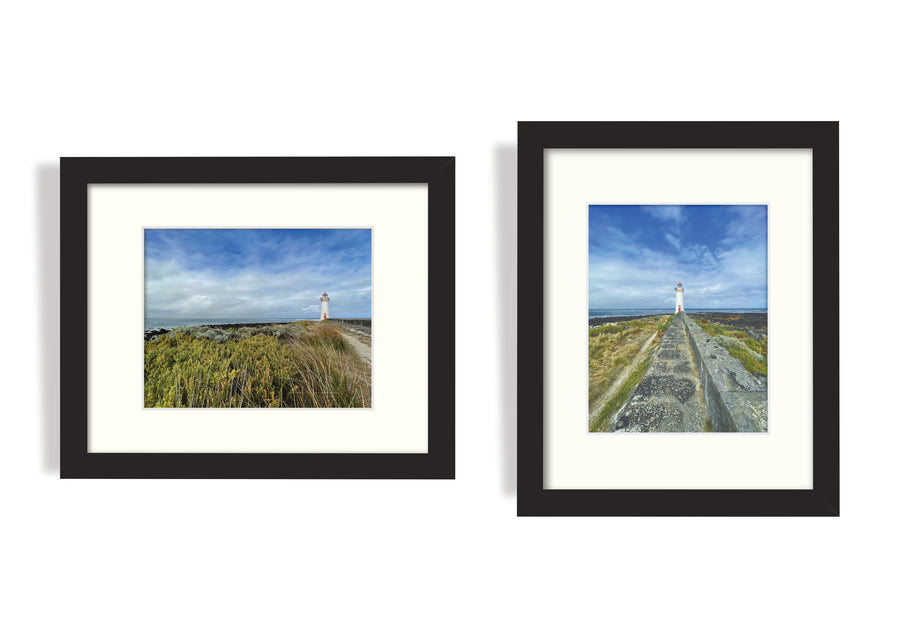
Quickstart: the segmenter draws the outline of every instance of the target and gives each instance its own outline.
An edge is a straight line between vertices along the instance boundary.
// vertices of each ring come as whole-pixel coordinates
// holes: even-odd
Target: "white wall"
[[[816,3],[695,4],[569,3],[391,3],[350,3],[21,2],[3,5],[0,204],[3,216],[3,402],[0,633],[11,635],[273,635],[654,634],[658,635],[883,634],[896,622],[898,431],[896,414],[882,399],[895,394],[896,371],[887,368],[898,302],[883,292],[898,231],[895,19],[877,3],[857,3],[841,12]],[[254,481],[59,481],[58,476],[58,326],[58,157],[62,155],[396,155],[457,155],[457,291],[492,298],[491,313],[473,320],[463,295],[457,311],[457,480],[450,482]],[[842,377],[842,517],[838,519],[517,519],[515,515],[515,140],[517,120],[841,119],[843,368],[864,371]],[[540,312],[537,298],[522,298],[518,309],[527,315]],[[876,339],[877,320],[855,328],[852,321],[874,314],[886,319]]]

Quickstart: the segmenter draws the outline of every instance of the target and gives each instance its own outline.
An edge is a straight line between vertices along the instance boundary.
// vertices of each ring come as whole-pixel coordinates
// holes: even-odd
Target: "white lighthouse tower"
[[[321,312],[320,321],[327,320],[329,315],[329,305],[330,299],[327,292],[323,292],[323,296],[319,299],[321,303]]]
[[[675,288],[676,297],[676,313],[683,312],[684,308],[683,297],[684,289],[680,281]]]

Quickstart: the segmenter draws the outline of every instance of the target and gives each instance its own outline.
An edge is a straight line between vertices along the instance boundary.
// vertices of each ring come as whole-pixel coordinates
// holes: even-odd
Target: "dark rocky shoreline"
[[[687,315],[697,321],[705,320],[723,325],[739,328],[748,328],[766,333],[768,324],[768,312],[746,312],[742,313],[714,312],[689,312],[688,310]]]
[[[221,329],[237,329],[245,327],[252,327],[256,328],[274,325],[287,325],[292,323],[292,321],[281,321],[279,322],[259,322],[228,324],[206,324],[193,326],[191,327]],[[371,319],[337,319],[329,319],[339,325],[351,326],[354,329],[370,335],[371,333]],[[155,329],[145,330],[144,337],[145,342],[152,340],[161,335],[166,334],[177,328],[153,328]],[[309,321],[315,322],[315,319],[304,319]]]
[[[290,321],[282,322],[259,322],[251,323],[221,324],[199,325],[195,327],[201,327],[219,329],[238,329],[244,327],[262,327],[272,325],[283,325],[290,324]],[[177,328],[154,328],[156,329],[145,330],[144,335],[145,342],[149,341],[161,335],[166,334]]]
[[[699,321],[704,319],[713,322],[738,328],[749,328],[766,333],[768,322],[768,312],[745,312],[739,313],[717,312],[692,312],[688,311],[687,315]],[[589,326],[591,327],[608,324],[666,315],[639,315],[635,316],[602,317],[589,319]]]
[[[667,315],[656,314],[658,315],[637,315],[625,316],[603,317],[598,317],[589,319],[589,326],[592,327],[612,323],[616,323],[626,321],[636,320]]]

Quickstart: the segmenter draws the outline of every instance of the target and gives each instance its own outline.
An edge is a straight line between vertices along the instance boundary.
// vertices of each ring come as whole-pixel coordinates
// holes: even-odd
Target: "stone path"
[[[619,432],[695,432],[704,430],[704,426],[709,427],[709,419],[698,374],[686,333],[682,314],[678,314],[663,335],[647,373],[635,388],[625,406],[614,415],[611,424],[611,430]]]

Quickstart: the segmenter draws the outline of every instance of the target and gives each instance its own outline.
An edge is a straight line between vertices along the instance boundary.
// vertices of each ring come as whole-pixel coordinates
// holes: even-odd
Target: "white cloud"
[[[646,206],[641,208],[645,211],[649,212],[652,217],[661,221],[675,224],[675,226],[680,225],[684,218],[684,206],[672,206],[660,205],[658,206]]]
[[[296,317],[318,312],[320,306],[318,299],[323,290],[329,290],[334,315],[355,316],[368,316],[371,312],[371,288],[369,275],[336,281],[332,275],[317,270],[274,273],[253,269],[224,274],[209,270],[193,271],[178,268],[171,262],[156,262],[148,259],[145,266],[145,312],[147,316],[224,317]]]
[[[622,255],[611,256],[598,262],[592,262],[589,271],[589,307],[594,308],[616,307],[621,308],[664,308],[674,303],[674,284],[681,281],[685,288],[685,306],[689,307],[763,307],[767,306],[766,253],[765,243],[758,243],[754,245],[731,249],[716,255],[706,246],[687,245],[681,254],[673,255],[644,250],[640,259],[628,258]]]

